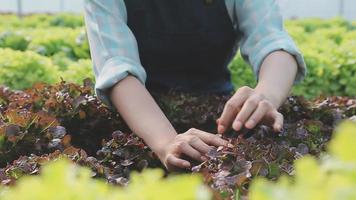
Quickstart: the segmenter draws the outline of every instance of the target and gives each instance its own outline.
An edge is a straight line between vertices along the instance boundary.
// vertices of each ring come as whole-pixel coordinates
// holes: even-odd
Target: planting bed
[[[0,87],[0,135],[1,139],[0,152],[0,180],[2,185],[7,185],[11,187],[24,175],[35,175],[40,173],[42,164],[62,156],[67,157],[74,162],[92,169],[93,178],[102,178],[115,185],[125,186],[130,184],[130,172],[135,171],[141,171],[146,168],[163,168],[158,159],[143,142],[132,133],[117,113],[109,110],[99,102],[93,94],[93,83],[87,78],[82,86],[63,82],[54,85],[38,84],[24,91],[15,91],[5,87]],[[214,192],[214,199],[231,198],[238,192],[240,196],[247,196],[250,181],[257,176],[263,176],[274,181],[283,174],[294,175],[293,161],[308,154],[318,157],[324,152],[326,143],[330,140],[334,127],[343,119],[355,120],[356,110],[356,99],[344,97],[337,97],[319,98],[312,101],[307,101],[300,97],[289,97],[285,104],[280,109],[285,118],[283,132],[275,133],[268,127],[262,125],[252,130],[244,130],[240,132],[229,131],[224,136],[232,143],[230,147],[215,149],[208,153],[208,161],[201,163],[195,163],[193,169],[177,173],[198,173],[203,175],[205,182]],[[183,132],[192,127],[215,133],[216,129],[215,121],[221,114],[224,104],[231,96],[200,96],[172,91],[167,94],[152,93],[178,132]]]

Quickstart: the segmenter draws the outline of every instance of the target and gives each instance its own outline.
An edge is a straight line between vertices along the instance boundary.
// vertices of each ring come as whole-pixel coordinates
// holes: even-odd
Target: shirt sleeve
[[[275,0],[235,0],[235,16],[237,17],[238,27],[242,34],[242,37],[240,41],[240,48],[243,59],[251,65],[257,79],[258,79],[259,71],[264,58],[273,51],[283,50],[293,55],[297,62],[298,66],[298,70],[295,82],[296,83],[300,82],[306,75],[306,66],[302,55],[293,40],[284,29],[282,17],[280,13],[279,7]]]
[[[113,105],[109,98],[108,89],[130,74],[136,77],[144,86],[146,79],[146,73],[140,62],[137,44],[137,42],[133,34],[127,25],[127,13],[125,4],[123,0],[85,0],[85,21],[90,47],[91,55],[93,63],[93,68],[96,80],[95,87],[95,92],[100,100],[110,108],[113,109]]]

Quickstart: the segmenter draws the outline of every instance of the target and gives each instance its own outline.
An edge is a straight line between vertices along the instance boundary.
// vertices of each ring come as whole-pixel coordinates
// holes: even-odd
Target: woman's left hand
[[[276,132],[281,131],[283,124],[283,116],[278,110],[278,103],[274,102],[270,99],[266,97],[263,93],[251,88],[245,86],[238,89],[237,91],[225,105],[223,112],[221,116],[217,121],[218,127],[218,133],[221,134],[225,132],[231,126],[235,131],[239,131],[244,126],[249,129],[254,128],[257,124],[261,123],[271,125]]]

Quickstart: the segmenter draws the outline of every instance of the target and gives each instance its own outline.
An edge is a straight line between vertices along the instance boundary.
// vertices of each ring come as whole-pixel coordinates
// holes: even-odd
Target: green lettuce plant
[[[61,77],[66,81],[75,83],[80,84],[82,83],[84,79],[89,78],[92,80],[95,80],[94,73],[93,74],[92,64],[91,60],[87,59],[82,59],[77,62],[72,62],[72,63],[68,65],[67,69],[62,72],[61,73]]]
[[[30,39],[23,34],[19,32],[5,31],[7,32],[4,32],[0,33],[0,47],[3,48],[12,48],[10,49],[25,51],[27,48],[30,42]]]
[[[9,49],[0,49],[0,84],[8,86],[15,89],[22,89],[30,87],[37,82],[54,83],[59,80],[58,73],[58,67],[54,65],[50,59],[46,57],[41,56],[33,52],[27,51],[26,52],[16,51]]]

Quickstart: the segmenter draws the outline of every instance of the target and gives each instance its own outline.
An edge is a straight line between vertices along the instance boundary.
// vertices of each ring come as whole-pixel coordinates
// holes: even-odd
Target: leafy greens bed
[[[4,87],[0,88],[1,115],[0,126],[1,145],[0,150],[0,162],[1,166],[0,179],[3,185],[16,185],[17,180],[24,175],[38,174],[42,165],[48,161],[55,160],[60,157],[65,157],[80,165],[89,167],[92,171],[91,176],[105,179],[110,183],[125,186],[130,183],[130,172],[135,171],[141,171],[147,168],[163,168],[158,159],[140,139],[134,136],[117,113],[110,111],[97,100],[93,94],[93,83],[87,78],[82,85],[62,82],[54,85],[49,85],[38,83],[33,88],[23,91],[17,91]],[[231,198],[236,195],[236,191],[241,196],[246,196],[251,181],[255,176],[260,176],[275,180],[282,175],[294,175],[293,161],[307,154],[319,157],[325,149],[325,145],[330,139],[334,128],[341,120],[351,118],[356,115],[356,99],[337,97],[322,98],[311,101],[307,101],[299,97],[290,97],[280,111],[286,116],[283,132],[275,133],[266,126],[260,126],[256,129],[243,131],[238,133],[231,131],[224,136],[232,142],[230,147],[216,149],[208,153],[208,161],[201,163],[196,163],[192,170],[179,173],[195,173],[203,175],[205,184],[211,187],[216,199],[223,198]],[[219,116],[225,103],[229,96],[199,96],[172,91],[167,94],[153,94],[156,99],[176,128],[180,132],[192,127],[198,128],[212,132],[216,130],[215,121]]]

